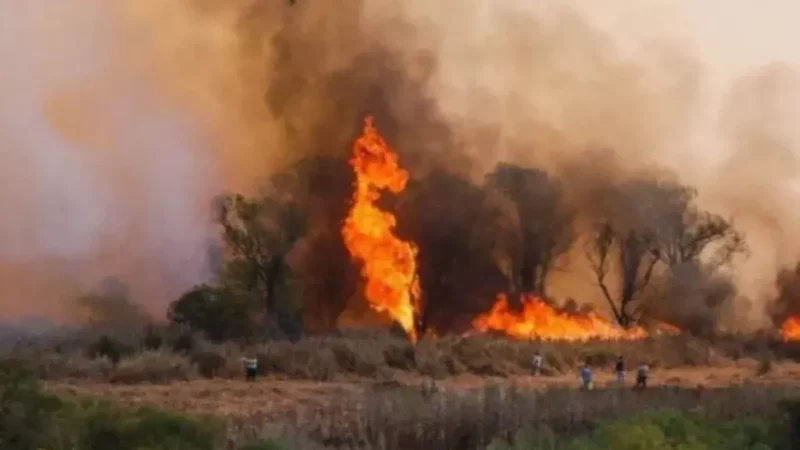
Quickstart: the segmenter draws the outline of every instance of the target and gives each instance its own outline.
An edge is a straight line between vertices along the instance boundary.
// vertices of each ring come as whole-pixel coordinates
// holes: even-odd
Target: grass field
[[[797,347],[763,338],[725,337],[711,340],[683,336],[654,338],[627,342],[549,343],[518,341],[486,336],[425,339],[416,346],[386,332],[367,332],[319,337],[245,348],[197,342],[180,353],[166,347],[155,349],[134,348],[115,364],[106,357],[88,352],[77,344],[27,344],[8,351],[4,357],[22,361],[36,372],[49,391],[69,397],[110,399],[126,407],[150,406],[186,413],[224,418],[232,442],[244,442],[266,432],[300,442],[292,448],[310,448],[311,443],[334,448],[409,449],[484,449],[494,437],[509,437],[523,427],[544,426],[561,436],[586,432],[603,420],[633,417],[650,410],[671,407],[716,419],[766,417],[777,412],[782,401],[800,398],[800,363],[794,361]],[[619,354],[625,356],[631,369],[641,360],[652,364],[651,389],[641,393],[614,384],[613,364]],[[599,389],[589,392],[578,390],[577,367],[587,361],[594,369]],[[244,383],[240,357],[257,354],[262,375],[256,383]],[[546,357],[544,376],[530,377],[531,356],[538,349]]]

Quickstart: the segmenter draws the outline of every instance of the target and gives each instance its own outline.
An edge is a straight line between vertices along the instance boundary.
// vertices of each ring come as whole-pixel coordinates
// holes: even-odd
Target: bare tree
[[[542,170],[525,168],[507,164],[500,164],[486,178],[487,187],[498,192],[507,198],[514,206],[518,221],[518,242],[512,255],[512,290],[516,293],[533,292],[545,297],[547,278],[554,265],[557,258],[569,249],[574,240],[572,228],[572,216],[564,205],[560,186]]]
[[[638,318],[641,311],[641,305],[636,305],[635,302],[651,281],[656,264],[660,261],[660,253],[656,241],[649,232],[631,229],[626,230],[616,229],[612,223],[608,221],[600,225],[588,242],[587,249],[587,256],[599,286],[617,321],[622,327],[628,327]],[[618,275],[619,293],[614,296],[608,286],[610,272],[615,269]],[[618,266],[611,266],[615,261]]]
[[[619,323],[625,327],[640,319],[650,308],[649,302],[658,300],[659,296],[642,295],[658,271],[667,286],[677,283],[683,267],[690,265],[699,268],[693,272],[713,277],[717,269],[731,262],[733,255],[747,250],[744,239],[731,222],[721,217],[699,209],[695,203],[696,191],[692,188],[673,183],[661,183],[649,180],[634,180],[621,186],[612,200],[612,210],[607,212],[607,218],[602,220],[587,243],[586,253],[598,284]],[[614,288],[619,293],[611,293]]]
[[[659,238],[662,249],[662,259],[668,266],[673,267],[688,263],[696,263],[707,250],[714,249],[714,254],[703,263],[709,269],[714,270],[730,263],[734,255],[747,252],[747,248],[743,235],[736,229],[731,221],[712,213],[700,210],[695,203],[697,192],[694,188],[678,185],[661,185],[664,195],[668,197],[661,207],[662,212],[657,215],[659,222]]]

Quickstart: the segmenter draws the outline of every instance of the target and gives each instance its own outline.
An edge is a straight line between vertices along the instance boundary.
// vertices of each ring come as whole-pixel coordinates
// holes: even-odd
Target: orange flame
[[[796,341],[800,340],[800,315],[790,316],[787,320],[786,319],[783,323],[780,330],[781,336],[784,341]]]
[[[341,230],[345,245],[351,256],[363,263],[361,273],[365,281],[365,296],[372,309],[387,314],[405,330],[412,342],[416,342],[415,317],[419,310],[420,287],[416,275],[416,260],[417,248],[411,243],[400,240],[393,233],[397,221],[393,214],[378,209],[375,203],[380,197],[379,189],[387,189],[394,193],[401,193],[405,188],[409,177],[408,172],[399,166],[398,156],[382,137],[374,125],[374,118],[366,117],[362,135],[353,144],[353,156],[349,161],[356,174],[354,201]]]
[[[496,301],[488,312],[480,315],[473,320],[473,326],[481,332],[498,331],[515,338],[526,339],[585,341],[593,339],[608,340],[633,340],[648,337],[647,331],[640,327],[624,329],[594,313],[574,314],[558,311],[541,299],[534,296],[525,296],[522,301],[522,310],[518,312],[512,311],[505,294],[499,294]],[[670,326],[673,330],[664,327],[664,332],[672,333],[677,328]]]

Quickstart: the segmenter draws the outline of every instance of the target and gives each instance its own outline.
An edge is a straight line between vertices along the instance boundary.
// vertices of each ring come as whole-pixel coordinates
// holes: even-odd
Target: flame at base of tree
[[[781,336],[784,341],[800,341],[800,315],[796,315],[790,317],[784,321],[781,327],[780,332]]]
[[[381,210],[376,206],[381,190],[387,189],[394,193],[401,193],[405,188],[409,177],[408,172],[399,167],[398,156],[379,134],[372,117],[366,117],[362,135],[353,144],[353,155],[350,161],[356,176],[353,204],[341,230],[345,245],[351,256],[362,263],[361,274],[365,281],[364,294],[371,308],[390,317],[404,329],[412,341],[416,342],[416,317],[419,311],[420,288],[416,276],[416,262],[417,248],[411,243],[400,240],[394,233],[396,219],[393,214]]]
[[[522,310],[513,312],[505,294],[499,294],[491,309],[475,318],[472,323],[473,327],[482,332],[499,332],[511,337],[521,339],[560,340],[569,341],[608,340],[635,340],[647,337],[648,333],[644,328],[638,327],[626,329],[594,313],[570,313],[558,311],[540,298],[530,295],[524,296],[522,300]],[[676,328],[672,330],[665,328],[664,332],[672,333]]]

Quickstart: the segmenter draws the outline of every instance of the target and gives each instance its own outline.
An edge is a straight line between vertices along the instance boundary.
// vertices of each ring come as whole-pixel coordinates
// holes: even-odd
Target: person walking
[[[543,359],[539,351],[537,351],[534,355],[532,363],[532,367],[533,375],[538,377],[541,373]]]
[[[645,362],[641,362],[637,369],[637,375],[635,388],[639,389],[646,389],[649,375],[649,366]]]
[[[242,358],[245,368],[246,381],[250,382],[254,382],[257,374],[258,362],[257,358]]]
[[[625,383],[625,364],[623,356],[619,356],[616,363],[615,368],[616,375],[618,383],[623,387]]]
[[[582,388],[585,390],[592,390],[594,387],[592,372],[589,366],[588,362],[585,362],[582,367],[580,371],[580,378],[582,382]]]

